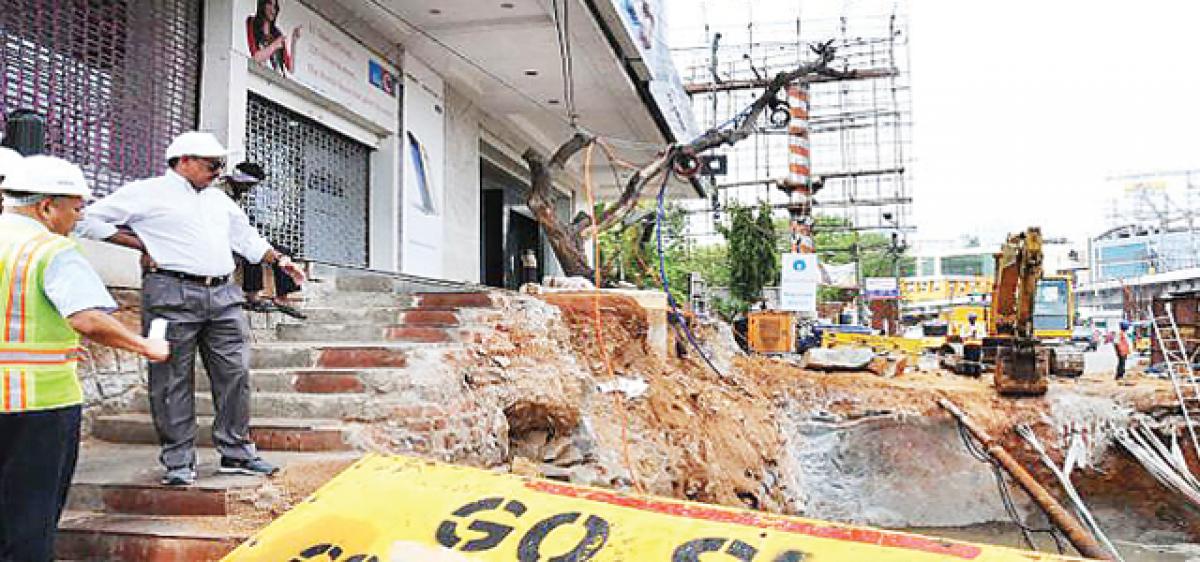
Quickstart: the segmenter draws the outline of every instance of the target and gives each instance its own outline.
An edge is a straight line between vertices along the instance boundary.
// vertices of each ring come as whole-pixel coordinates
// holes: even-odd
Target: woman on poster
[[[294,55],[297,43],[302,29],[298,26],[292,30],[290,44],[287,37],[276,24],[280,8],[279,0],[258,0],[255,14],[246,19],[248,45],[251,56],[256,62],[269,65],[272,69],[285,75],[294,72]]]

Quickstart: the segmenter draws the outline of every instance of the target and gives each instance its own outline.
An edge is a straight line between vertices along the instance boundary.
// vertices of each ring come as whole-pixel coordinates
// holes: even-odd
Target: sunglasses
[[[210,172],[218,172],[222,170],[226,167],[226,163],[224,159],[201,158],[195,158],[204,163],[208,168]]]

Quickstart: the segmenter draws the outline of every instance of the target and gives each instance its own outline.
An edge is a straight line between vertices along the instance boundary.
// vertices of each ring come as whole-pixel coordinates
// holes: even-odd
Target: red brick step
[[[485,292],[448,292],[444,293],[417,293],[417,307],[422,309],[433,308],[481,308],[492,307],[494,304],[490,295]]]
[[[131,562],[189,562],[205,560],[218,560],[246,539],[247,535],[227,531],[229,524],[224,517],[162,517],[139,515],[107,514],[80,512],[67,512],[61,520],[55,548],[57,558],[71,560],[117,560]]]

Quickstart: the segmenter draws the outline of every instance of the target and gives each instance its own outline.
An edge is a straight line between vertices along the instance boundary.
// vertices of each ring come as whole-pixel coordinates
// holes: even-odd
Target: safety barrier
[[[404,457],[367,456],[227,556],[226,561],[271,560],[341,562],[446,562],[633,561],[695,562],[719,559],[746,562],[847,561],[1067,560],[1061,557],[992,546],[971,544],[909,534],[631,494],[522,477]]]
[[[940,338],[925,338],[917,339],[886,336],[846,333],[827,332],[823,335],[822,346],[828,348],[849,346],[862,347],[867,347],[878,352],[898,352],[907,354],[914,357],[918,357],[927,349],[936,348],[941,345]]]

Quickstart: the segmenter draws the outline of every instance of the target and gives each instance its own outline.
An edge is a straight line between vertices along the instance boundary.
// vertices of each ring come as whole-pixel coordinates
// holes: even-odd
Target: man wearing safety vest
[[[92,195],[81,170],[69,162],[49,156],[30,156],[3,173],[4,213],[0,217],[0,560],[41,562],[52,560],[55,533],[75,467],[79,447],[82,393],[76,370],[81,351],[80,334],[99,344],[136,352],[153,361],[167,360],[170,348],[166,341],[142,338],[106,313],[117,306],[68,235],[82,214],[85,200]]]
[[[1128,321],[1121,320],[1118,333],[1114,340],[1114,346],[1117,357],[1117,362],[1115,379],[1120,380],[1124,377],[1126,360],[1130,352],[1130,343],[1127,334],[1130,325]]]

